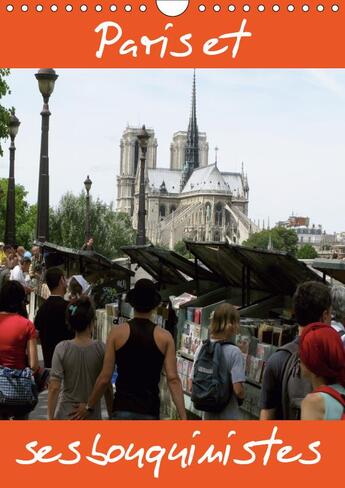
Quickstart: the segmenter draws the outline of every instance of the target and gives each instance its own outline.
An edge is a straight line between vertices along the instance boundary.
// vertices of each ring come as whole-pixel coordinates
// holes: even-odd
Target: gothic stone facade
[[[191,111],[187,131],[175,132],[170,148],[170,168],[157,168],[157,142],[153,129],[148,129],[149,137],[145,169],[146,221],[147,237],[152,243],[172,247],[184,238],[205,241],[214,241],[227,240],[234,243],[240,243],[247,239],[253,227],[248,215],[249,185],[242,168],[242,173],[220,172],[216,163],[209,165],[209,148],[205,132],[199,132],[196,113],[196,82],[194,71],[193,82]],[[139,195],[140,151],[137,135],[141,129],[134,127],[127,127],[121,139],[120,173],[117,179],[118,188],[117,197],[117,210],[126,213],[131,216],[134,228],[137,228]]]
[[[184,187],[181,187],[187,133],[181,131],[174,134],[171,149],[170,168],[157,168],[157,142],[153,129],[147,129],[150,134],[146,163],[146,221],[147,237],[151,242],[171,247],[184,238],[211,241],[228,240],[232,242],[241,242],[249,237],[249,229],[246,220],[248,213],[249,191],[247,178],[243,172],[220,172],[216,164],[208,165],[208,155],[209,149],[205,133],[199,133],[199,156],[200,166],[193,171]],[[137,228],[137,220],[139,193],[140,156],[137,135],[141,128],[127,127],[123,134],[120,145],[121,151],[120,174],[117,178],[118,189],[117,196],[117,210],[126,213],[131,216],[134,228]]]

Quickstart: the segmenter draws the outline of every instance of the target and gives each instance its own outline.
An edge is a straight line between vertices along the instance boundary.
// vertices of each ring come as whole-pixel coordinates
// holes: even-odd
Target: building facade
[[[333,245],[337,243],[337,236],[334,234],[327,234],[321,225],[310,224],[310,218],[308,217],[296,216],[292,215],[285,221],[281,221],[276,224],[278,226],[283,226],[292,229],[296,232],[298,239],[298,247],[301,247],[306,244],[312,245],[319,254],[327,250],[331,250]]]
[[[221,172],[216,162],[209,164],[209,148],[206,133],[199,132],[196,113],[196,85],[194,72],[192,94],[192,107],[187,131],[179,131],[174,134],[170,148],[170,168],[157,168],[157,142],[153,129],[148,129],[150,136],[145,167],[146,195],[146,223],[147,237],[152,243],[173,248],[177,242],[185,238],[202,241],[216,241],[227,240],[234,243],[241,243],[249,237],[250,233],[258,230],[254,223],[248,218],[249,190],[248,180],[242,168],[242,172]],[[138,217],[140,162],[139,146],[137,138],[140,128],[126,127],[121,139],[120,172],[117,178],[117,210],[128,214],[132,219],[133,227],[137,229]]]

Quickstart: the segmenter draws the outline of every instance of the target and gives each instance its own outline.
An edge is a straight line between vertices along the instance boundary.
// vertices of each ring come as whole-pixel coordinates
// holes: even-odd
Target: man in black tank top
[[[177,372],[175,345],[170,333],[154,324],[150,319],[154,310],[162,300],[151,280],[141,279],[127,295],[127,300],[134,309],[134,318],[127,323],[114,327],[108,337],[103,367],[87,404],[80,404],[71,419],[85,419],[102,396],[112,376],[116,363],[118,374],[112,419],[117,420],[158,420],[160,407],[159,386],[161,371],[164,366],[168,386],[179,415],[182,420],[187,419],[181,382]]]

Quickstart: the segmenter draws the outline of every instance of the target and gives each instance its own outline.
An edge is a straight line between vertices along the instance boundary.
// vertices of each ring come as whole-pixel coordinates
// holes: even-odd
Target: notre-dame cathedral
[[[147,152],[146,165],[146,228],[148,240],[155,244],[172,247],[184,238],[202,241],[220,241],[227,240],[232,243],[242,243],[256,227],[248,218],[249,189],[247,176],[242,172],[222,172],[218,169],[217,160],[209,165],[209,147],[206,134],[198,130],[196,111],[196,82],[194,71],[192,94],[192,107],[187,131],[174,132],[170,150],[170,168],[157,168],[157,142],[153,129],[147,129],[150,135]],[[140,127],[127,127],[122,136],[120,144],[120,173],[117,178],[117,211],[124,212],[131,216],[134,228],[137,228],[140,166],[140,154],[137,136],[140,131]]]

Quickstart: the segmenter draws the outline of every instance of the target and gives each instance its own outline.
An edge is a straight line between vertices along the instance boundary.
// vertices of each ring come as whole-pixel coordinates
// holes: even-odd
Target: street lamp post
[[[15,213],[15,143],[15,138],[18,132],[20,122],[13,111],[10,116],[8,126],[8,130],[11,140],[11,144],[9,149],[10,153],[10,162],[8,183],[7,198],[6,216],[5,233],[4,240],[6,244],[16,245]]]
[[[85,241],[88,242],[88,241],[91,237],[90,218],[90,196],[89,194],[91,189],[92,183],[92,182],[88,175],[85,181],[84,180],[84,185],[86,192],[86,215],[85,236]]]
[[[146,130],[145,125],[143,126],[137,137],[138,137],[139,143],[141,149],[140,160],[140,182],[139,199],[138,214],[137,245],[146,245],[146,236],[145,221],[146,217],[145,200],[145,167],[146,157],[148,142],[150,136]]]
[[[53,93],[55,82],[58,76],[53,69],[41,69],[34,75],[38,81],[39,89],[42,95],[44,104],[41,114],[42,118],[41,135],[40,165],[37,210],[37,240],[43,242],[49,240],[49,164],[48,145],[49,123],[50,114],[48,102],[51,95]]]

